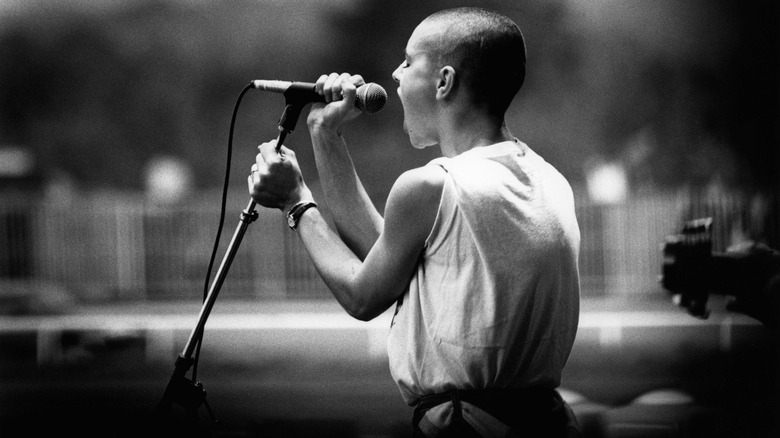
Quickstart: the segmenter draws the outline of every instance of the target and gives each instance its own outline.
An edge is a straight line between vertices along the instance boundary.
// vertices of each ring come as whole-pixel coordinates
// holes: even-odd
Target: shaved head
[[[503,114],[524,82],[526,58],[524,38],[518,26],[510,19],[495,12],[479,8],[456,8],[437,12],[426,18],[421,24],[429,29],[429,49],[440,66],[450,65],[454,68],[460,80],[475,104],[487,106],[492,112]]]

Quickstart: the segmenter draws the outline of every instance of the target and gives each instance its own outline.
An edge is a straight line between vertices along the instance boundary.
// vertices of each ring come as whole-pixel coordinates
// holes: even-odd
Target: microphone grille
[[[375,83],[368,83],[361,86],[357,89],[356,104],[361,111],[371,114],[380,111],[384,106],[387,100],[387,93],[383,87]]]

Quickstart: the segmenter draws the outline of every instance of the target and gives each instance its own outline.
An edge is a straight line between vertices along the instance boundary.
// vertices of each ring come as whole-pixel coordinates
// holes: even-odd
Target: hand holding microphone
[[[308,103],[314,103],[308,117],[309,130],[321,128],[339,130],[342,125],[364,112],[371,114],[381,110],[387,101],[387,92],[380,86],[373,83],[366,83],[360,75],[340,74],[333,73],[329,75],[322,75],[316,83],[277,81],[279,80],[254,80],[251,84],[256,89],[284,94],[289,106],[296,106],[296,111]],[[304,198],[308,199],[312,196],[304,181],[294,152],[275,141],[270,141],[259,146],[260,153],[256,157],[256,162],[252,167],[247,181],[250,194],[257,203],[266,207],[285,209]]]
[[[356,75],[331,73],[330,75],[322,75],[316,83],[296,82],[273,80],[256,80],[251,82],[252,88],[284,94],[287,104],[279,125],[280,130],[284,133],[292,132],[302,108],[309,103],[314,103],[307,119],[310,129],[320,127],[339,129],[345,123],[355,118],[363,112],[372,113],[380,111],[385,105],[387,98],[387,93],[380,85],[372,83],[366,84],[361,75]],[[317,105],[322,102],[328,105]]]
[[[317,83],[297,82],[274,80],[252,80],[253,87],[257,89],[279,93],[286,95],[295,95],[300,103],[321,102],[329,103],[340,100],[344,95],[343,82],[336,82],[330,79],[335,73],[330,76],[323,75]],[[363,83],[356,88],[355,106],[362,111],[370,114],[380,111],[384,106],[387,100],[387,94],[383,87],[374,83]],[[362,83],[362,78],[358,77]]]
[[[299,82],[256,80],[251,82],[252,87],[261,90],[284,94],[287,104],[279,122],[279,129],[284,134],[292,132],[297,122],[301,111],[306,104],[323,102],[329,105],[313,105],[308,118],[309,129],[317,127],[325,127],[339,129],[345,123],[357,117],[361,112],[374,113],[382,109],[387,101],[387,92],[379,84],[366,84],[362,76],[356,75],[331,73],[330,75],[321,75],[316,84],[305,82]]]

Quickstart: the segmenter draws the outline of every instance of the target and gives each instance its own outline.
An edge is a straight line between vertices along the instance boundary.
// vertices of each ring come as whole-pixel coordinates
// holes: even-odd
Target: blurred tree
[[[119,6],[94,10],[69,9],[67,5],[51,5],[43,11],[33,7],[4,20],[0,38],[0,120],[0,142],[20,143],[33,149],[42,167],[72,174],[83,186],[105,186],[137,189],[143,187],[142,168],[154,155],[167,154],[182,157],[193,164],[200,187],[219,186],[223,173],[222,163],[232,108],[240,89],[252,79],[273,73],[287,79],[294,72],[303,75],[312,61],[317,65],[319,43],[327,40],[317,34],[329,32],[326,27],[316,26],[304,32],[281,32],[302,27],[294,22],[316,23],[317,11],[285,9],[277,5],[243,1],[214,4],[182,3],[159,0],[143,0]],[[284,102],[269,98],[242,111],[240,121],[246,129],[235,140],[241,146],[248,145],[248,133],[255,133],[259,118],[257,112],[268,115],[268,128],[272,133]],[[238,158],[253,159],[257,140]]]
[[[599,0],[590,2],[533,0],[525,2],[435,0],[288,2],[244,0],[225,2],[179,2],[168,0],[141,0],[108,4],[99,1],[63,2],[30,0],[3,14],[0,23],[0,141],[31,147],[44,171],[63,171],[84,185],[141,189],[144,165],[155,155],[175,156],[191,164],[199,187],[213,187],[222,183],[224,151],[233,104],[242,86],[255,78],[315,81],[319,74],[334,71],[358,72],[387,88],[391,99],[381,115],[365,117],[347,135],[365,140],[352,151],[359,168],[377,169],[363,175],[369,192],[382,199],[399,172],[432,159],[436,151],[412,151],[401,129],[402,113],[390,75],[400,61],[408,36],[423,17],[440,8],[476,4],[503,12],[520,24],[528,41],[529,70],[526,84],[510,110],[508,121],[513,132],[557,166],[576,186],[583,183],[589,157],[624,163],[635,189],[709,183],[714,179],[746,186],[777,186],[780,161],[778,142],[778,6],[770,2],[660,0],[655,2]],[[246,99],[238,118],[233,183],[241,185],[258,143],[273,137],[284,100],[279,95],[254,95]],[[308,174],[315,175],[303,120],[292,141]]]

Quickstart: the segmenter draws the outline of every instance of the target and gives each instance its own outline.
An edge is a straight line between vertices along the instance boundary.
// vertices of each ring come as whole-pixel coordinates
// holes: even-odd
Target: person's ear
[[[440,69],[437,85],[437,93],[436,95],[437,99],[444,99],[453,96],[456,85],[457,76],[454,68],[450,66],[446,66]]]

